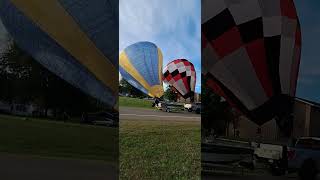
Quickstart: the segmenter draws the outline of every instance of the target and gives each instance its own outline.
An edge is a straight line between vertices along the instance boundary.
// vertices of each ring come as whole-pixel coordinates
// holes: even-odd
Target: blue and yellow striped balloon
[[[102,101],[111,107],[116,106],[118,93],[118,78],[114,76],[118,74],[118,48],[118,29],[118,1],[100,0],[0,0],[0,16],[5,27],[20,47],[30,54],[35,59],[51,71],[88,94]]]
[[[162,73],[163,59],[161,50],[154,44],[150,42],[138,42],[129,46],[125,50],[120,53],[119,62],[120,67],[119,68],[122,77],[126,80],[132,85],[146,94],[152,97],[160,97],[164,94],[162,83]]]

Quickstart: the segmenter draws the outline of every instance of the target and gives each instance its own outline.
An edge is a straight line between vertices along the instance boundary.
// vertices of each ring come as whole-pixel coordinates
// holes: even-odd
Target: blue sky
[[[149,41],[154,43],[161,49],[163,54],[164,66],[169,62],[175,59],[182,58],[188,59],[190,61],[195,65],[197,76],[196,92],[201,92],[201,24],[201,1],[199,0],[124,0],[120,0],[119,19],[120,20],[119,25],[120,29],[119,36],[119,50],[121,51],[126,47],[138,41]]]
[[[297,92],[296,96],[320,103],[320,10],[319,12],[320,4],[320,0],[306,0],[308,1],[295,0],[296,5],[302,30],[302,51],[300,68],[297,88]]]

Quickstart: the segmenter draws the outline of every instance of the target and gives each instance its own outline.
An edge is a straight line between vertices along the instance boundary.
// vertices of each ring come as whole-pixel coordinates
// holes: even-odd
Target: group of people
[[[156,97],[154,100],[153,105],[152,103],[152,107],[159,106],[160,100],[160,99]]]

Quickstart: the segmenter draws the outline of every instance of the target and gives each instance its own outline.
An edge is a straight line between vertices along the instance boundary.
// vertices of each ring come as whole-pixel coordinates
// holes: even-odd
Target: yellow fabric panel
[[[77,60],[83,65],[101,81],[114,92],[114,95],[118,95],[118,80],[113,76],[119,72],[110,61],[109,59],[102,54],[100,50],[96,48],[95,44],[91,41],[74,20],[64,9],[61,5],[57,0],[11,0],[14,5],[35,23],[45,32],[61,46],[73,56]]]
[[[159,77],[160,85],[162,85],[162,79],[163,73],[162,75],[163,72],[163,68],[162,70],[163,64],[163,56],[161,51],[158,47],[158,67]]]
[[[151,87],[150,92],[153,96],[152,97],[153,97],[156,96],[154,97],[159,97],[160,98],[163,94],[164,93],[162,85],[155,85]]]
[[[132,64],[125,52],[126,51],[124,51],[120,53],[119,60],[119,65],[136,80],[149,92],[150,92],[151,88],[149,84],[147,82],[143,77],[136,69]]]

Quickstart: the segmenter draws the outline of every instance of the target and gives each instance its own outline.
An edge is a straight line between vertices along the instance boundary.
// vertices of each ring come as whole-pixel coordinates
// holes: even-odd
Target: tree
[[[98,101],[84,93],[51,72],[40,64],[29,55],[18,47],[14,42],[10,42],[5,51],[1,54],[0,61],[0,80],[1,84],[0,93],[0,99],[11,102],[27,104],[28,103],[36,104],[45,110],[45,116],[49,108],[54,110],[56,112],[66,111],[69,115],[79,116],[84,111],[96,111],[101,108],[97,108]]]
[[[119,83],[119,91],[120,93],[129,94],[133,96],[133,97],[137,97],[141,98],[146,97],[148,96],[141,91],[133,86],[129,83],[123,78],[122,78]]]
[[[202,127],[204,131],[209,130],[214,130],[215,134],[218,135],[226,135],[227,133],[227,129],[234,116],[233,116],[231,112],[231,108],[227,102],[223,100],[220,96],[214,93],[206,84],[206,80],[203,76],[202,85],[202,98],[201,96],[202,104]]]
[[[170,101],[176,101],[176,96],[177,96],[175,92],[170,88],[167,88],[164,93],[164,99],[166,99]]]

